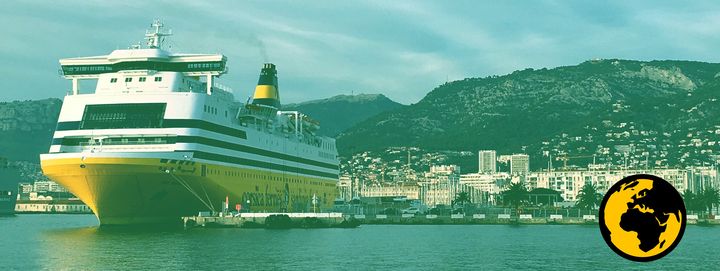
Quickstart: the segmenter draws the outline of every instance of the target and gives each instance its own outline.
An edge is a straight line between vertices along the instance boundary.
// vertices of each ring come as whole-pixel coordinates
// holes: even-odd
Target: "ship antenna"
[[[165,26],[159,19],[155,19],[150,26],[155,29],[146,31],[145,36],[147,40],[147,47],[154,49],[160,49],[165,38],[164,37],[172,35],[172,31],[167,32],[165,33],[161,32],[161,28]]]

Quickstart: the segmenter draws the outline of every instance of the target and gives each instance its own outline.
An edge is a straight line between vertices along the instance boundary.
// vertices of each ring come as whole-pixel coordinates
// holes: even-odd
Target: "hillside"
[[[45,100],[27,101],[0,102],[0,157],[5,157],[11,160],[22,160],[32,162],[39,162],[39,153],[48,151],[62,103],[60,99],[43,99]]]
[[[571,66],[536,70],[528,69],[501,76],[470,78],[441,85],[430,92],[418,103],[372,117],[341,134],[338,139],[339,149],[345,157],[360,151],[385,149],[389,147],[416,146],[430,150],[465,150],[494,149],[501,153],[524,152],[531,155],[531,168],[545,167],[550,156],[584,156],[585,161],[594,154],[600,162],[617,163],[621,160],[647,160],[650,165],[675,166],[715,161],[719,143],[720,91],[720,64],[685,61],[664,61],[594,60]]]
[[[358,123],[378,114],[387,111],[397,109],[404,106],[393,101],[381,94],[360,94],[358,95],[340,95],[325,99],[315,100],[294,104],[283,105],[283,110],[292,111],[300,111],[319,121],[321,125],[319,132],[321,135],[334,136]]]

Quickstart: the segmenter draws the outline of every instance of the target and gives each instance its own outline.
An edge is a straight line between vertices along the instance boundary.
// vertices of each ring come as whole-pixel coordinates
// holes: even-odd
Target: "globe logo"
[[[626,177],[612,186],[604,197],[599,210],[599,224],[602,236],[610,248],[619,255],[629,260],[645,262],[662,258],[673,250],[681,240],[686,224],[686,211],[682,197],[672,185],[663,179],[652,175],[639,174]]]

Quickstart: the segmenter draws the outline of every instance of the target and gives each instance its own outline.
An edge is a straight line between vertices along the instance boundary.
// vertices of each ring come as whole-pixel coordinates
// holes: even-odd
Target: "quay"
[[[352,218],[357,220],[361,224],[383,224],[406,225],[436,225],[440,224],[479,225],[515,225],[519,224],[536,225],[548,224],[555,225],[595,225],[599,222],[597,216],[593,215],[583,215],[580,217],[566,217],[562,215],[551,215],[548,217],[534,217],[529,214],[520,214],[519,216],[507,214],[498,214],[492,215],[478,214],[468,215],[464,214],[444,215],[414,215],[410,214],[396,215],[353,215]],[[700,218],[696,215],[687,215],[687,224],[694,225],[704,225],[709,226],[720,225],[720,215],[713,218]]]
[[[242,228],[263,228],[274,229],[297,228],[351,228],[360,226],[358,221],[350,216],[344,215],[341,213],[241,213],[237,214],[229,213],[222,213],[217,216],[213,216],[207,213],[201,213],[197,216],[189,217],[183,217],[183,223],[186,228],[201,227],[219,227]]]
[[[595,225],[598,221],[595,215],[585,215],[582,217],[564,217],[561,215],[553,215],[550,217],[533,217],[532,215],[524,214],[517,216],[506,214],[489,215],[481,214],[466,215],[464,214],[442,215],[435,215],[431,214],[425,215],[414,215],[410,214],[396,215],[385,215],[380,214],[376,215],[357,215],[351,216],[362,224],[381,224],[404,225],[501,225],[509,225],[526,224],[530,225],[549,224],[574,225]]]
[[[206,214],[190,217],[184,217],[183,221],[186,228],[201,227],[265,228],[275,229],[286,228],[353,228],[362,225],[484,225],[595,225],[599,222],[595,215],[584,215],[580,217],[565,217],[561,215],[551,215],[547,217],[534,217],[528,214],[522,214],[518,216],[506,214],[489,215],[481,214],[465,215],[461,214],[447,215],[414,215],[410,214],[398,215],[351,215],[339,213],[242,213],[234,215],[228,214],[217,216]],[[691,225],[712,226],[720,225],[720,216],[713,218],[700,218],[696,215],[687,215],[687,224]]]

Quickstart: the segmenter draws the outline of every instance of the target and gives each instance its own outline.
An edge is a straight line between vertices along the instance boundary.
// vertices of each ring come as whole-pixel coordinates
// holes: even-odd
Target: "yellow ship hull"
[[[94,213],[102,225],[163,223],[178,222],[180,217],[195,215],[203,211],[221,211],[227,196],[229,200],[229,206],[232,211],[239,203],[243,211],[292,212],[313,211],[312,198],[315,194],[319,200],[315,206],[318,211],[331,207],[337,192],[335,181],[329,179],[289,173],[198,162],[155,158],[59,157],[44,155],[41,159],[42,170],[47,177],[65,187],[84,202]]]

